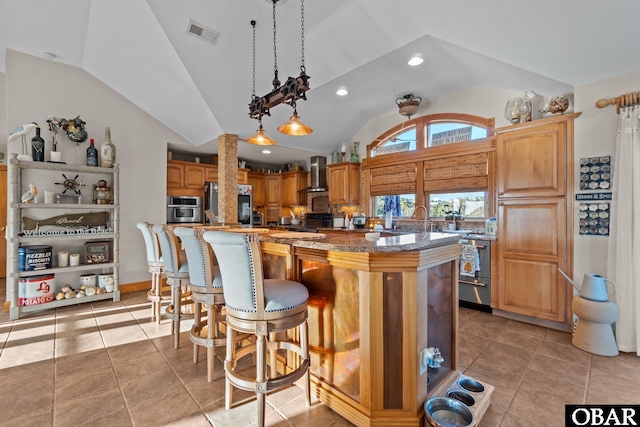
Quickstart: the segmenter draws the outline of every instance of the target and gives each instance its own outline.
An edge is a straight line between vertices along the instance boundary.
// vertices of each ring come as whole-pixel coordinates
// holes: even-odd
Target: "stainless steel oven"
[[[490,311],[491,294],[491,241],[487,240],[473,239],[462,239],[458,241],[464,245],[470,245],[475,247],[477,251],[479,260],[479,269],[471,276],[461,273],[459,276],[459,298],[461,305],[473,308],[479,308],[485,311]]]
[[[167,212],[166,219],[167,223],[202,223],[202,197],[186,196],[167,196]]]

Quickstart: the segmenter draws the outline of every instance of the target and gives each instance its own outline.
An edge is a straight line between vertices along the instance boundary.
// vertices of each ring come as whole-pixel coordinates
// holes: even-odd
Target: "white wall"
[[[157,223],[165,223],[166,171],[167,142],[186,143],[182,138],[82,69],[50,61],[7,49],[6,64],[7,127],[12,129],[19,125],[34,121],[40,124],[45,142],[46,161],[51,147],[51,134],[46,127],[46,120],[51,115],[69,119],[79,115],[86,123],[89,138],[94,138],[98,146],[104,139],[104,128],[110,125],[112,140],[116,147],[116,160],[120,165],[121,173],[120,178],[121,230],[120,275],[122,285],[150,279],[146,264],[145,248],[141,234],[135,223],[142,221]],[[82,143],[78,149],[61,131],[58,136],[58,151],[62,151],[63,161],[72,164],[85,164],[87,143]],[[20,142],[12,143],[6,152],[20,152]],[[81,190],[84,196],[89,196],[92,190],[88,187]],[[87,184],[93,184],[94,177],[86,176]],[[86,179],[80,175],[79,181]]]
[[[600,109],[595,106],[595,102],[601,98],[612,98],[622,94],[640,90],[640,72],[637,72],[580,86],[575,88],[575,101],[576,111],[581,111],[582,115],[576,120],[575,131],[575,165],[579,165],[580,158],[608,155],[616,156],[615,149],[616,135],[619,117],[616,113],[615,106],[610,106]],[[574,274],[580,283],[585,272],[597,273],[607,277],[607,255],[608,237],[579,235],[578,219],[574,218]],[[574,182],[579,184],[579,167],[576,166]],[[612,174],[617,172],[612,168]]]
[[[5,160],[0,160],[0,164],[6,164],[6,160],[8,156],[6,156],[6,143],[9,131],[7,124],[7,115],[6,92],[5,83],[6,73],[0,73],[0,153],[5,153]]]

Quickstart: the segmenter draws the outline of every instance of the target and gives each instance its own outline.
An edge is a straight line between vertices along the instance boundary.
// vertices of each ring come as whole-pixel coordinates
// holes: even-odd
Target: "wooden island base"
[[[261,237],[266,277],[295,279],[310,289],[309,320],[312,390],[321,401],[357,426],[422,426],[424,416],[424,402],[436,392],[446,391],[458,378],[457,365],[458,291],[458,260],[462,250],[456,238],[439,240],[433,235],[430,245],[417,249],[400,244],[394,252],[387,249],[395,238],[388,238],[385,252],[376,252],[380,247],[356,251],[347,244],[329,244],[333,238],[298,241]],[[427,368],[423,352],[430,347],[438,348],[444,360],[438,369]],[[283,357],[281,369],[287,370],[295,360]]]

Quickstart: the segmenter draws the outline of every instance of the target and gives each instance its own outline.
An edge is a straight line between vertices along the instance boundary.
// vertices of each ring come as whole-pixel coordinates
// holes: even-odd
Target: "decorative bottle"
[[[40,128],[39,126],[35,128],[36,130],[36,134],[31,140],[33,161],[44,162],[44,141],[40,134]]]
[[[111,140],[110,127],[105,127],[105,139],[100,148],[100,167],[113,167],[115,162],[116,156],[116,148]]]
[[[97,167],[98,165],[98,152],[94,144],[94,139],[90,139],[90,145],[87,149],[86,154],[86,165],[88,166],[92,166]]]

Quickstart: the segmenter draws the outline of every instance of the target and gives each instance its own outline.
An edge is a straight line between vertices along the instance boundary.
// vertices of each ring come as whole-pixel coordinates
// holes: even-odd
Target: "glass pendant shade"
[[[301,122],[295,109],[293,116],[291,116],[289,121],[278,127],[278,131],[284,134],[288,135],[297,136],[301,136],[309,134],[313,132],[313,129]]]
[[[259,128],[256,134],[245,140],[248,142],[255,145],[275,145],[276,141],[268,136],[264,130],[262,124],[260,124]]]

